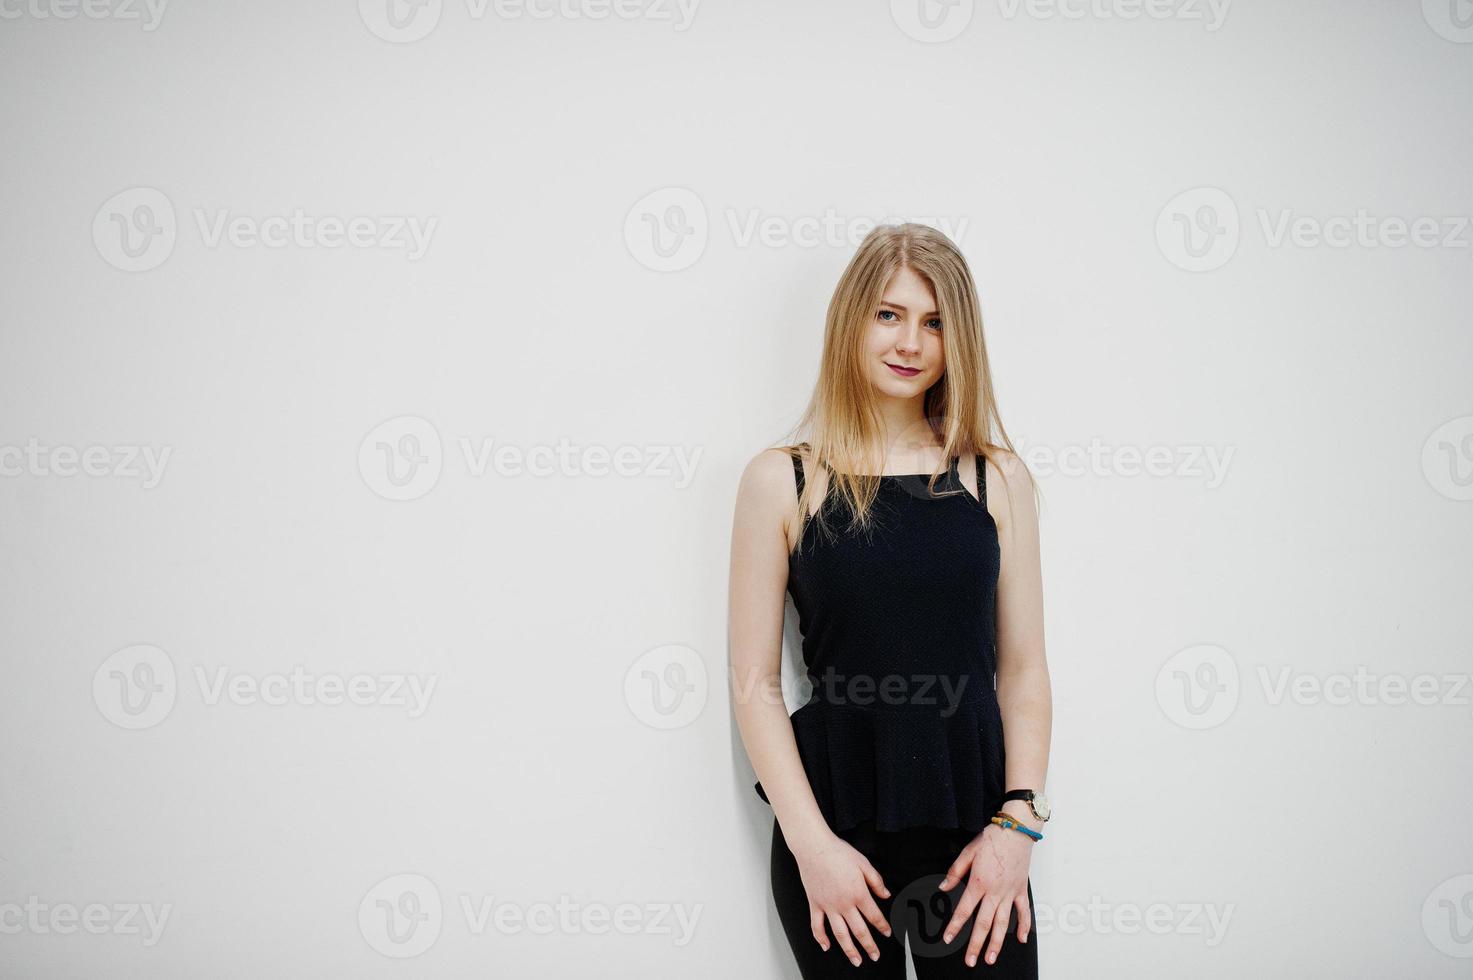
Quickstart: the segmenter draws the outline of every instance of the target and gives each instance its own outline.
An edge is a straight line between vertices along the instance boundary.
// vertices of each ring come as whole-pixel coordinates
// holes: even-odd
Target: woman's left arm
[[[997,656],[997,695],[1004,729],[1006,789],[1031,789],[1043,793],[1050,751],[1052,716],[1051,686],[1045,652],[1042,583],[1038,518],[1031,481],[1019,458],[1004,453],[1001,473],[988,466],[988,503],[998,527],[1002,558],[996,601]],[[1042,827],[1025,800],[1006,802],[1001,809],[1036,831]]]
[[[1043,791],[1050,746],[1052,711],[1050,682],[1044,651],[1041,567],[1038,522],[1031,481],[1020,459],[1004,452],[996,465],[986,466],[987,505],[998,530],[1001,561],[996,597],[997,694],[1004,731],[1005,759],[1005,788]],[[1033,924],[1027,892],[1029,863],[1034,842],[1018,830],[992,825],[977,835],[954,861],[940,887],[945,892],[966,880],[942,939],[949,945],[975,909],[976,917],[964,958],[973,967],[985,943],[987,963],[994,963],[1010,925],[1015,922],[1019,940],[1025,942]],[[1002,810],[1032,830],[1041,829],[1026,800],[1003,803]]]

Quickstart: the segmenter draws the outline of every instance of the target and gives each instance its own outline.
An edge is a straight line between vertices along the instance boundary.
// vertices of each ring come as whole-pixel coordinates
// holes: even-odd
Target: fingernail
[[[986,957],[988,964],[994,964],[996,960],[996,955],[990,952],[989,952]]]
[[[968,956],[967,959],[967,963],[969,967],[975,967],[976,963],[976,959],[975,956]]]
[[[851,961],[854,966],[858,967],[861,963],[860,959],[856,955]]]

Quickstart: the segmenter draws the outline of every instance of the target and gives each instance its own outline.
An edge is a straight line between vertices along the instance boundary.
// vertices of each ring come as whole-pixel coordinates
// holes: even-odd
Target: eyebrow
[[[904,305],[888,301],[882,299],[881,304],[884,306],[888,306],[903,312],[908,312],[907,308]],[[939,311],[933,310],[924,315],[931,316],[935,316],[939,315]]]

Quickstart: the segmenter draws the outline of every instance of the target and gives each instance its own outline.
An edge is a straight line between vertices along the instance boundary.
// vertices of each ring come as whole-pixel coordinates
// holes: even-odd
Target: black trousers
[[[865,855],[882,875],[891,898],[873,897],[891,925],[892,937],[886,937],[871,925],[867,926],[881,954],[873,961],[858,942],[854,944],[863,961],[855,967],[824,922],[831,945],[826,953],[812,935],[809,906],[797,863],[774,818],[771,854],[771,884],[776,907],[803,980],[830,978],[863,978],[867,980],[904,980],[906,974],[903,942],[909,946],[918,980],[945,980],[986,977],[1001,980],[1034,980],[1038,977],[1036,928],[1030,928],[1027,944],[1017,940],[1017,909],[1012,909],[1008,930],[995,964],[987,964],[985,941],[973,968],[966,965],[965,954],[977,916],[975,910],[949,945],[942,942],[942,935],[966,883],[960,883],[947,893],[937,890],[948,868],[975,831],[915,828],[894,832],[875,831],[868,823],[838,834]],[[1027,892],[1030,912],[1034,906],[1030,878]]]

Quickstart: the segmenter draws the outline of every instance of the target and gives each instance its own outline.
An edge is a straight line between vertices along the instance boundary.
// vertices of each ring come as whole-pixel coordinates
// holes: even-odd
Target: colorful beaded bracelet
[[[1042,834],[1029,828],[1007,813],[1000,811],[990,818],[990,822],[1006,829],[1015,829],[1026,835],[1036,842],[1044,839]]]

